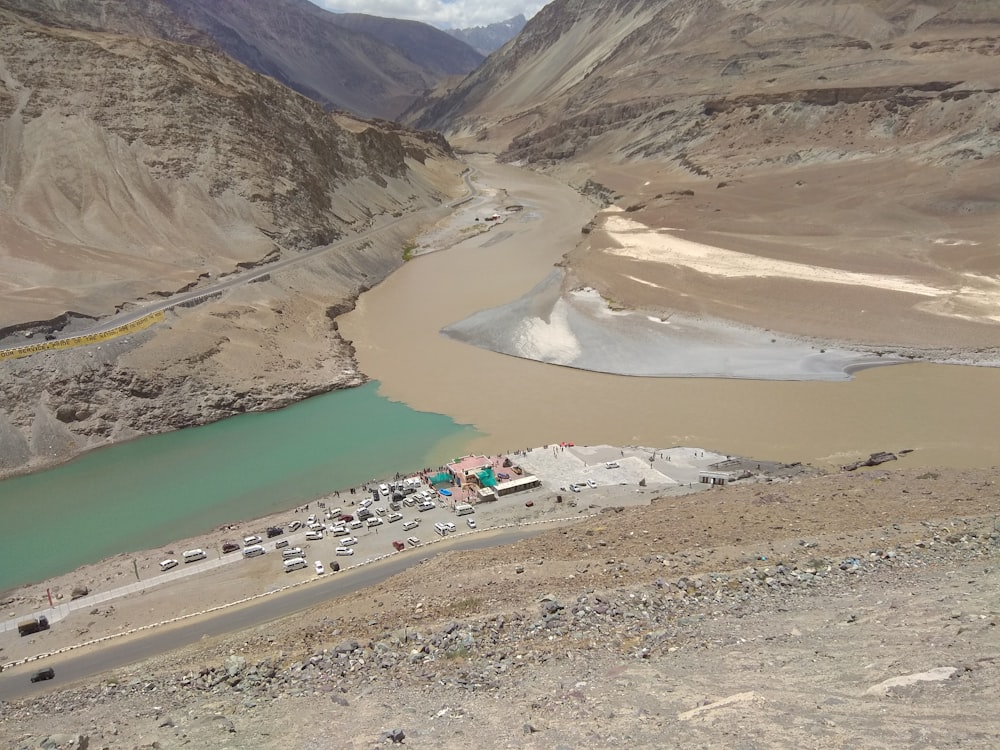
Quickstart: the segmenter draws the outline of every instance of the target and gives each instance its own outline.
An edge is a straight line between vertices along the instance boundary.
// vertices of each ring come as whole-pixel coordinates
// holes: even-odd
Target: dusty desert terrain
[[[0,703],[0,744],[14,748],[299,748],[405,746],[435,748],[844,748],[997,748],[1000,726],[989,699],[1000,692],[998,467],[930,468],[925,465],[772,477],[695,494],[630,485],[576,511],[579,517],[510,547],[438,554],[377,586],[251,631],[210,639],[78,685],[44,683],[34,698]],[[741,54],[734,59],[729,15],[713,27],[713,49],[689,36],[687,49],[648,48],[668,22],[641,27],[635,13],[608,18],[601,4],[591,2],[581,20],[622,32],[588,47],[574,17],[526,39],[523,72],[518,44],[492,59],[500,79],[484,77],[489,100],[454,132],[454,143],[546,171],[605,207],[587,224],[578,205],[545,242],[558,246],[561,295],[595,294],[611,313],[636,311],[664,321],[675,315],[823,347],[939,362],[1000,364],[1000,255],[997,251],[996,41],[992,26],[952,22],[976,3],[957,4],[925,32],[892,30],[898,16],[919,30],[937,5],[879,4],[892,19],[830,3],[794,4],[809,22],[749,24],[740,34]],[[0,472],[55,463],[94,445],[285,403],[368,377],[334,318],[403,263],[402,252],[423,231],[418,222],[369,252],[330,259],[234,292],[218,305],[183,312],[160,329],[94,352],[22,362],[6,370],[1,386],[13,413],[0,415]],[[192,586],[180,581],[85,611],[36,638],[4,642],[3,661],[192,611],[274,585],[274,569],[232,564]],[[184,235],[197,246],[237,242],[224,254],[191,257],[154,284],[120,281],[113,304],[127,305],[197,278],[260,256],[267,248],[218,231],[233,216],[238,227],[268,224],[222,184],[186,181],[176,205],[201,202],[212,184],[221,191]],[[98,591],[154,570],[159,558],[265,527],[263,518],[137,556],[120,556],[16,593],[7,611],[44,607],[45,587],[66,600],[75,585]],[[31,100],[25,72],[0,71],[14,80],[5,115],[35,117],[7,143],[45,144],[67,119]],[[53,155],[80,171],[69,190],[87,194],[89,180],[143,155],[93,167],[80,161],[114,139],[86,124]],[[413,209],[458,194],[457,168],[415,177]],[[35,301],[54,315],[84,298],[65,283]],[[550,492],[530,509],[510,504],[509,521],[561,516]],[[465,225],[439,226],[419,253],[447,246],[465,236]],[[41,189],[13,196],[52,214],[61,197]],[[348,197],[330,206],[362,224],[372,215]],[[409,200],[408,185],[393,193],[370,187],[367,196]],[[921,409],[892,414],[888,419],[934,421]],[[40,661],[11,668],[2,677],[24,679]],[[967,397],[980,421],[993,401]],[[779,423],[794,403],[758,419]],[[87,72],[71,54],[59,69]],[[166,158],[189,149],[178,142],[161,150]],[[46,75],[52,54],[31,56]],[[728,3],[718,8],[762,8],[763,3]],[[177,244],[143,236],[135,245]],[[71,79],[71,99],[89,100]],[[669,58],[675,77],[655,69]],[[253,178],[275,182],[265,166]]]
[[[984,233],[983,212],[973,204],[994,193],[981,170],[971,167],[961,173],[964,186],[955,189],[970,196],[946,207],[939,191],[950,179],[948,171],[931,168],[910,178],[892,163],[858,169],[830,161],[784,174],[758,174],[719,186],[680,179],[668,187],[661,178],[642,181],[644,170],[637,167],[627,178],[611,167],[606,177],[620,184],[623,195],[617,206],[599,214],[585,242],[567,257],[576,283],[596,287],[613,307],[645,309],[666,316],[675,313],[723,318],[767,330],[890,353],[897,352],[934,360],[997,362],[1000,339],[1000,293],[995,239]],[[874,192],[877,207],[865,201]]]

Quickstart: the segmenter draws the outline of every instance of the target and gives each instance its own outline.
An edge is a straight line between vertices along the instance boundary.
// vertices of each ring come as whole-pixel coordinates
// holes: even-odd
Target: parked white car
[[[595,488],[598,486],[596,481],[592,479],[588,479],[587,481],[587,485],[591,488]]]
[[[402,520],[403,516],[401,513],[395,512],[389,514],[386,518],[387,522],[392,523]]]
[[[421,543],[419,538],[415,536],[411,536],[407,538],[408,544],[412,546],[417,546]]]
[[[466,522],[468,527],[471,529],[476,529],[477,527],[476,520],[473,518],[469,518]]]
[[[159,563],[161,571],[166,571],[178,566],[179,564],[178,560],[174,559],[166,559]]]
[[[410,520],[403,523],[402,528],[405,530],[411,530],[417,528],[419,525],[419,521],[415,519],[414,520]]]
[[[312,531],[307,532],[305,537],[307,539],[305,540],[316,541],[324,539],[322,531],[310,530]]]
[[[381,518],[374,517],[367,520],[367,524],[368,528],[376,527],[384,524]]]
[[[321,561],[317,560],[314,564],[316,573],[317,575],[321,575],[325,573],[325,569]]]
[[[262,540],[260,536],[255,535],[251,535],[244,538],[244,546],[250,546],[257,545],[261,544]]]
[[[350,556],[354,554],[354,549],[350,547],[338,546],[335,551],[335,554],[339,556]]]
[[[346,547],[355,545],[358,543],[358,539],[354,537],[349,536],[347,537],[343,537],[338,540],[340,545]]]

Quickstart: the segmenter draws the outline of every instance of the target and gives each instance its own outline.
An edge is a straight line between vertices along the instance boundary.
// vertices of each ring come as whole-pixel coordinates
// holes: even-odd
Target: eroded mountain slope
[[[629,216],[599,216],[582,250],[570,256],[569,285],[593,286],[614,303],[667,314],[676,309],[816,338],[875,346],[994,351],[1000,342],[1000,252],[993,232],[1000,215],[1000,137],[995,114],[1000,103],[1000,5],[983,2],[818,2],[814,0],[623,1],[557,0],[544,8],[516,39],[415,121],[446,130],[454,144],[495,151],[503,159],[553,171],[585,190],[598,192]],[[655,237],[660,229],[670,229],[701,245],[702,264],[665,239]],[[713,246],[739,254],[739,272],[714,267]],[[777,262],[799,264],[802,273],[762,272]],[[900,277],[917,285],[904,292],[892,284]],[[846,273],[879,275],[873,284]],[[632,239],[647,228],[642,252]]]
[[[362,379],[350,364],[350,347],[337,335],[331,312],[348,307],[360,289],[372,285],[402,263],[403,220],[409,213],[437,206],[460,187],[459,166],[441,137],[324,112],[319,105],[209,49],[146,38],[43,25],[9,10],[0,10],[0,264],[0,322],[6,344],[25,341],[20,333],[72,332],[81,315],[97,319],[275,258],[295,258],[311,248],[357,236],[377,223],[397,222],[398,230],[325,253],[289,278],[264,280],[215,308],[172,317],[167,326],[100,350],[100,362],[77,353],[38,356],[5,364],[2,388],[8,409],[0,424],[5,472],[62,459],[103,442],[280,405]]]

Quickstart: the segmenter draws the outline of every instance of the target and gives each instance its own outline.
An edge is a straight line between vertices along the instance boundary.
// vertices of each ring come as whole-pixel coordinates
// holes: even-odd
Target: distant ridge
[[[501,47],[518,34],[526,24],[526,20],[523,14],[519,14],[507,20],[483,26],[447,30],[448,34],[466,43],[483,55],[487,56]]]
[[[483,58],[470,47],[428,24],[356,14],[334,14],[304,0],[161,0],[181,18],[215,42],[227,54],[252,69],[272,77],[328,108],[345,110],[361,116],[392,119],[445,76],[469,74]]]

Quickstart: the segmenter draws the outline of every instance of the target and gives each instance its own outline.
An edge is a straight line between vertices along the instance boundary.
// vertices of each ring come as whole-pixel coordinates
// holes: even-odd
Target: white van
[[[182,556],[184,563],[188,563],[200,560],[203,560],[207,558],[207,553],[201,548],[185,551]]]
[[[419,522],[416,520],[411,520],[403,523],[402,528],[405,530],[411,530],[416,528],[419,526]]]
[[[301,557],[296,557],[294,558],[284,560],[283,565],[285,573],[289,572],[307,567],[307,563],[305,559]]]
[[[448,530],[445,524],[439,522],[434,524],[435,531],[442,536],[447,536]]]
[[[243,558],[248,558],[263,555],[265,551],[264,547],[259,544],[255,544],[244,548],[243,553]]]
[[[299,547],[291,547],[282,551],[282,556],[284,560],[292,559],[303,556],[303,550]]]
[[[474,507],[470,504],[456,504],[454,509],[456,514],[460,516],[474,513]]]

